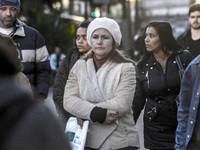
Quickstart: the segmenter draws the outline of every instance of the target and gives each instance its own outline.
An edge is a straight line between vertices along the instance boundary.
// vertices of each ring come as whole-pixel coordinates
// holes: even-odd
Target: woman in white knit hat
[[[65,89],[67,91],[64,96],[64,107],[67,111],[81,119],[90,121],[87,137],[86,146],[86,150],[137,150],[139,146],[139,139],[133,118],[133,113],[131,107],[136,85],[136,78],[134,62],[122,56],[116,48],[120,45],[122,36],[119,25],[112,19],[106,18],[95,18],[90,24],[87,30],[87,36],[88,42],[92,49],[86,56],[79,60],[77,62],[71,70]]]

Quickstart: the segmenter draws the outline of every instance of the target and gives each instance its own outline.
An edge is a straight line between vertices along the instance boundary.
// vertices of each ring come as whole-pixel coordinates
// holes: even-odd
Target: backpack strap
[[[181,77],[183,77],[184,71],[183,65],[182,65],[179,54],[176,54],[175,57],[178,67],[181,73]]]

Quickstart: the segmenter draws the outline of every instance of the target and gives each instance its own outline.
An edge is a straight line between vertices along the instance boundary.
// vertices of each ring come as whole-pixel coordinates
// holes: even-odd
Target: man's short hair
[[[198,3],[193,3],[195,4],[191,4],[189,10],[188,16],[190,16],[191,12],[198,11],[200,11],[200,4]]]

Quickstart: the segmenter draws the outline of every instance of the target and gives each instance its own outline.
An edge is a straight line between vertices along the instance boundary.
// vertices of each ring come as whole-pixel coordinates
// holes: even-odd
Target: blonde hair
[[[113,47],[111,51],[107,56],[107,60],[105,61],[111,61],[117,63],[132,63],[135,67],[135,62],[133,60],[126,58],[124,53],[116,48],[116,46],[114,42],[113,43]],[[83,56],[82,59],[87,60],[90,58],[93,58],[93,51],[91,50]]]

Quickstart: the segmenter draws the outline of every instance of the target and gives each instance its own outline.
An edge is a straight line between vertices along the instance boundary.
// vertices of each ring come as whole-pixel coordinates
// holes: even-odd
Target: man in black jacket
[[[185,49],[189,50],[193,55],[195,58],[199,53],[200,55],[200,4],[195,3],[190,6],[188,16],[189,16],[188,20],[190,25],[190,29],[181,35],[177,38],[177,42]]]

